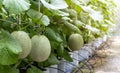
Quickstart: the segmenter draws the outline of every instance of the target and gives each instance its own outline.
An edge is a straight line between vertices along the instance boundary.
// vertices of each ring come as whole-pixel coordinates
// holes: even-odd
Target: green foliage
[[[59,64],[60,62],[56,57],[54,54],[51,54],[48,59],[48,60],[45,61],[41,63],[39,63],[39,67],[47,67],[53,65]]]
[[[23,12],[24,11],[28,10],[30,7],[30,3],[26,2],[28,1],[22,0],[3,0],[3,4],[8,11],[13,14],[19,14]]]
[[[47,26],[51,23],[50,22],[49,18],[45,15],[44,15],[41,13],[32,9],[30,9],[27,13],[28,15],[33,21],[34,22],[38,24],[45,24],[43,25]]]
[[[59,59],[64,59],[71,62],[73,61],[69,53],[70,52],[71,52],[70,46],[68,44],[68,39],[70,35],[75,33],[80,34],[83,38],[84,43],[88,43],[96,38],[101,37],[107,33],[110,27],[114,24],[113,20],[114,16],[114,9],[115,5],[113,1],[114,0],[0,0],[0,29],[4,29],[5,30],[0,30],[0,69],[1,73],[7,73],[7,72],[3,70],[8,69],[9,73],[20,73],[19,70],[21,70],[21,67],[26,69],[27,73],[41,73],[43,72],[39,69],[44,67],[54,65],[59,63]],[[15,31],[20,31],[18,30],[25,31],[28,35],[29,33],[30,38],[34,36],[35,35],[43,35],[47,37],[50,42],[51,49],[51,53],[49,57],[46,61],[38,63],[30,59],[28,55],[26,58],[20,60],[20,62],[19,63],[18,57],[20,53],[22,50],[20,45],[17,40],[16,40],[9,34]],[[10,65],[8,66],[3,66],[5,65]]]
[[[18,59],[18,55],[22,50],[20,44],[19,45],[18,41],[15,40],[7,31],[1,30],[0,37],[0,58],[1,56],[0,60],[0,64],[3,65],[10,65],[16,63]]]
[[[29,67],[26,73],[43,73],[41,70],[34,66],[30,66],[32,67],[30,69]]]
[[[45,34],[49,39],[50,40],[58,42],[62,42],[63,40],[62,41],[61,37],[58,36],[56,32],[52,29],[50,28],[46,28],[45,33]]]
[[[12,73],[19,73],[19,70],[15,68],[13,68],[9,66],[1,66],[0,64],[0,72],[3,73],[9,73],[7,72]]]

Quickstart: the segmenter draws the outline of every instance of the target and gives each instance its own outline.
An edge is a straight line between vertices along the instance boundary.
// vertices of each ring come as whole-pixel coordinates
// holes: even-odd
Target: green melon
[[[31,58],[32,59],[37,62],[42,62],[46,60],[47,60],[50,55],[51,51],[51,46],[49,41],[47,37],[43,35],[34,35],[31,40],[32,42],[32,47],[31,51],[29,55]]]
[[[20,44],[22,48],[22,52],[20,53],[19,58],[22,59],[28,56],[31,50],[31,48],[32,44],[31,46],[31,40],[29,36],[26,32],[22,31],[15,31],[11,33],[11,34]]]
[[[76,51],[81,49],[84,43],[82,36],[80,34],[74,33],[76,34],[71,34],[68,40],[68,45],[69,47],[72,51]]]

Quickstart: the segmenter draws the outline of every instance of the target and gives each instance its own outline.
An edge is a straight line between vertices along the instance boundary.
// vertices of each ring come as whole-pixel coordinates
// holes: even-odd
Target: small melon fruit
[[[82,36],[80,34],[74,33],[75,34],[71,34],[68,40],[68,44],[69,48],[73,51],[76,51],[81,49],[84,43]]]
[[[22,59],[28,56],[31,50],[31,48],[32,44],[31,46],[31,40],[29,36],[26,32],[22,31],[15,31],[11,33],[11,34],[20,44],[22,48],[22,52],[20,53],[19,58]]]
[[[50,55],[51,51],[51,46],[49,41],[47,37],[43,35],[34,35],[31,40],[32,42],[32,47],[31,51],[29,55],[31,58],[33,60],[37,62],[42,62],[46,60],[47,60]]]

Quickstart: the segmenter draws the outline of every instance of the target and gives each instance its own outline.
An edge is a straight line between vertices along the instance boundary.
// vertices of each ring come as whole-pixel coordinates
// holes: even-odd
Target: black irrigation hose
[[[75,67],[79,67],[78,66],[72,63],[67,61],[63,61],[63,62],[68,63]]]
[[[66,73],[66,72],[58,68],[53,67],[49,67],[49,68],[56,69],[64,73]]]

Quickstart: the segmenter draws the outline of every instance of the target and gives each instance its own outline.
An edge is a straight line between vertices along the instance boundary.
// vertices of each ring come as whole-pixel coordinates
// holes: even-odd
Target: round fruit
[[[26,32],[22,31],[15,31],[10,34],[20,43],[20,44],[22,48],[22,52],[20,53],[19,58],[22,59],[28,56],[31,50],[31,40],[29,36]]]
[[[49,56],[51,52],[51,46],[49,41],[47,37],[43,35],[36,35],[34,36],[33,36],[31,40],[32,42],[32,48],[30,54],[29,54],[32,59],[37,62],[42,62],[48,59]]]
[[[70,49],[73,51],[80,50],[82,47],[84,43],[83,40],[82,36],[80,34],[74,33],[76,34],[71,34],[68,40],[68,44]]]

